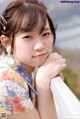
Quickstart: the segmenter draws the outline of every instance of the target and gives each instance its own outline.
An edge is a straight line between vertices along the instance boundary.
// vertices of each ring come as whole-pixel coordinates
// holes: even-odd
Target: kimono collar
[[[34,80],[33,81],[32,73],[30,76],[23,65],[15,58],[11,55],[11,56],[6,55],[4,58],[6,59],[8,65],[17,72],[21,75],[21,76],[26,82],[28,86],[32,91],[33,93],[34,91],[35,95],[38,95],[37,91],[32,87],[32,84]]]

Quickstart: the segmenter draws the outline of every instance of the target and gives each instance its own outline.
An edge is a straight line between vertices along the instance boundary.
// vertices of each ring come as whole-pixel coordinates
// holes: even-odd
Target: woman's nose
[[[37,40],[37,41],[34,46],[34,50],[43,50],[45,46],[43,42],[41,40]]]

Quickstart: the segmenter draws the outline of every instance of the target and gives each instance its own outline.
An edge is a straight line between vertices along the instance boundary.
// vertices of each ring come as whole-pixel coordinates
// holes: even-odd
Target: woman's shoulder
[[[32,109],[33,107],[33,105],[29,96],[29,91],[28,87],[26,83],[19,73],[14,70],[14,68],[12,68],[9,62],[9,58],[8,60],[7,57],[3,57],[1,58],[0,59],[0,65],[1,63],[0,70],[0,113],[3,112],[7,113],[8,115],[12,113],[13,114],[17,114],[22,112],[26,112]],[[1,64],[2,63],[4,64]]]
[[[0,58],[0,68],[4,68],[2,67],[6,68],[8,65],[7,60],[6,62],[6,57],[3,55],[1,55]]]
[[[14,78],[18,78],[16,79],[21,78],[19,74],[20,73],[17,73],[15,69],[19,66],[18,65],[15,61],[10,55],[10,57],[6,55],[2,55],[4,56],[0,56],[0,77],[1,75],[3,79],[5,77],[3,76],[8,77],[5,79],[9,80],[7,79],[11,79],[12,76],[12,80]]]
[[[13,57],[3,56],[1,57],[0,58],[0,86],[2,82],[3,85],[7,85],[5,84],[9,85],[7,86],[12,85],[12,87],[15,86],[19,88],[21,89],[19,90],[24,90],[29,91],[27,84],[19,72],[16,71],[17,68],[18,70],[17,64],[18,66],[17,62],[15,66],[14,59],[11,58]]]
[[[14,68],[19,65],[20,65],[19,61],[11,55],[11,56],[6,55],[2,55],[1,57],[0,55],[0,68],[11,68],[9,69]]]

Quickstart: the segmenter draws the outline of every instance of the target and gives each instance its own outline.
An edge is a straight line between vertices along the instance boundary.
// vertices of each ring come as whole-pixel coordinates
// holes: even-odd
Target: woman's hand
[[[38,67],[36,75],[36,86],[39,86],[41,88],[49,88],[50,83],[51,79],[58,75],[59,73],[60,75],[60,73],[66,66],[66,61],[63,57],[62,59],[62,56],[57,53],[52,53],[52,55],[51,53],[49,57],[48,55],[48,57],[44,63],[44,64],[39,67]]]

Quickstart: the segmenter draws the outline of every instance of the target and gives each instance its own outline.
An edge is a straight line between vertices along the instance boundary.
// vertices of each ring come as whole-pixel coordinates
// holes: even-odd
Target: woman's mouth
[[[38,54],[32,57],[35,58],[40,58],[48,54],[49,53],[41,53],[43,54]]]

